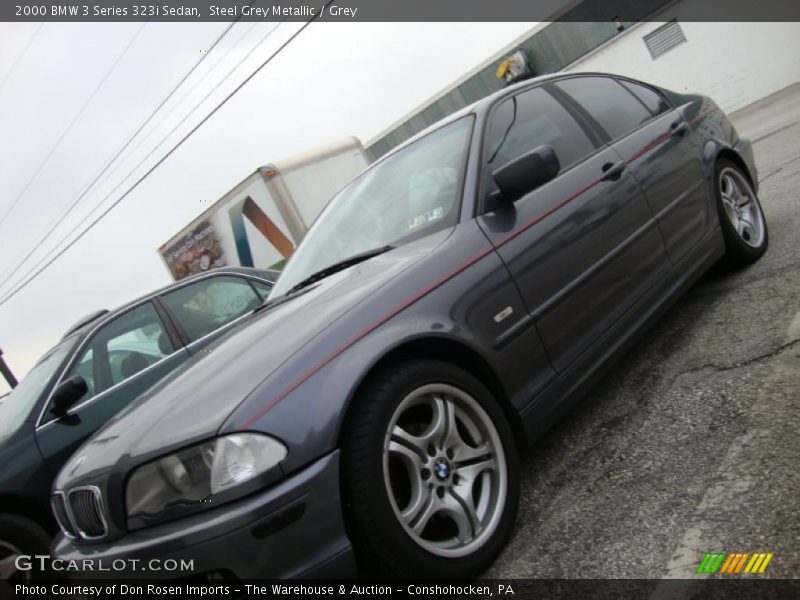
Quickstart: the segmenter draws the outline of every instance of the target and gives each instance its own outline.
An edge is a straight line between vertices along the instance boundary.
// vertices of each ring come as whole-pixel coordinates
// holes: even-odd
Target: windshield
[[[0,405],[0,442],[15,431],[30,412],[33,406],[38,400],[45,389],[76,343],[77,337],[63,342],[44,355],[4,400]]]
[[[315,222],[290,260],[270,295],[270,300],[285,294],[297,284],[316,272],[360,253],[388,246],[394,246],[453,225],[457,222],[460,203],[459,195],[473,119],[467,116],[427,135],[366,171],[337,194]]]

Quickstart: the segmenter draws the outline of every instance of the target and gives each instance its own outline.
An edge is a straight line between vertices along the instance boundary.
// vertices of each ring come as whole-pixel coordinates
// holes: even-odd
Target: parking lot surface
[[[800,577],[800,334],[800,87],[799,83],[732,115],[740,135],[752,139],[761,181],[760,195],[769,227],[770,247],[763,259],[748,269],[730,274],[715,268],[684,296],[603,379],[576,409],[523,456],[521,505],[515,535],[487,577],[588,578],[676,578],[709,577],[694,574],[706,551],[775,553],[763,577]]]

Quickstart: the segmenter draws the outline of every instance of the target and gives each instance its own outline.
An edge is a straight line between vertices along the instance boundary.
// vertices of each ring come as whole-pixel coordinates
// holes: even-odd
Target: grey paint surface
[[[283,441],[290,451],[280,467],[285,475],[296,474],[337,449],[340,427],[359,384],[379,361],[405,348],[449,350],[446,356],[465,355],[476,361],[524,444],[535,440],[588,388],[609,361],[617,356],[724,252],[718,224],[707,217],[715,209],[709,180],[717,154],[724,150],[750,157],[745,140],[735,149],[725,117],[708,98],[672,94],[671,120],[686,120],[690,129],[679,139],[664,131],[658,144],[641,128],[630,134],[643,142],[629,158],[631,166],[649,162],[651,186],[664,176],[687,192],[676,209],[688,216],[693,226],[686,234],[678,223],[656,220],[633,176],[625,172],[619,182],[602,182],[603,168],[611,148],[603,148],[566,174],[515,203],[476,219],[482,136],[486,115],[497,100],[533,85],[529,82],[511,88],[452,117],[474,112],[476,121],[458,226],[420,239],[327,278],[241,324],[140,399],[134,409],[116,418],[75,454],[82,462],[68,465],[55,482],[58,490],[89,482],[102,488],[112,526],[104,546],[113,552],[115,538],[125,545],[124,478],[135,466],[193,442],[240,430],[264,431]],[[690,233],[695,242],[680,258],[670,257],[659,236],[686,239]],[[662,149],[683,143],[693,148],[698,166],[692,173],[680,169],[684,155]],[[55,551],[64,555],[103,555],[97,547],[60,541]],[[493,317],[510,306],[513,317],[497,322]],[[695,189],[704,189],[703,203],[696,203]],[[181,520],[163,525],[181,530]],[[585,318],[569,328],[569,318]]]
[[[752,138],[761,182],[759,192],[770,230],[770,250],[755,266],[733,273],[710,270],[597,384],[568,416],[522,455],[522,496],[518,524],[511,542],[486,576],[502,578],[654,578],[709,579],[694,572],[707,551],[772,552],[774,557],[761,579],[791,578],[797,583],[800,479],[800,435],[800,257],[797,185],[800,179],[800,83],[730,116],[740,134]],[[692,582],[688,582],[684,597],[698,597]],[[638,595],[649,598],[656,585],[654,581]],[[605,584],[592,580],[596,595]]]

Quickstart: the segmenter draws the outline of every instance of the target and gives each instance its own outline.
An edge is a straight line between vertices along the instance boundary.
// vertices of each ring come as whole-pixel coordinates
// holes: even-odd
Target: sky
[[[102,221],[20,292],[0,306],[0,347],[8,364],[19,379],[74,321],[98,308],[112,308],[172,280],[155,249],[258,166],[355,134],[364,143],[534,26],[530,23],[313,23],[290,44]],[[227,27],[227,23],[18,23],[0,23],[0,218],[17,202],[0,227],[0,281],[4,281],[162,100]],[[105,207],[116,199],[301,25],[285,23],[264,39],[275,23],[238,23],[231,29],[165,106],[41,247],[0,289],[2,299],[68,232],[98,206]],[[137,169],[136,165],[156,147],[156,152]],[[9,390],[0,377],[0,395]],[[159,147],[165,136],[192,113]],[[237,70],[230,71],[254,48]]]

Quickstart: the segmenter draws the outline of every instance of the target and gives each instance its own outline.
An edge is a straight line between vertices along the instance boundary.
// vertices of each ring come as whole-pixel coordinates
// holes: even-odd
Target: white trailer
[[[178,279],[219,266],[236,265],[280,269],[307,231],[312,222],[338,190],[369,165],[369,161],[359,139],[350,138],[301,155],[260,167],[157,249],[173,278]]]

